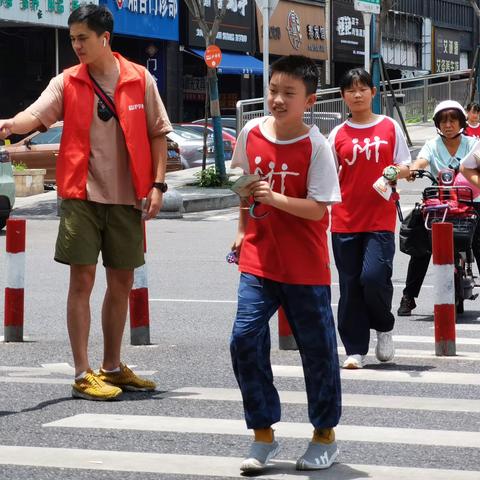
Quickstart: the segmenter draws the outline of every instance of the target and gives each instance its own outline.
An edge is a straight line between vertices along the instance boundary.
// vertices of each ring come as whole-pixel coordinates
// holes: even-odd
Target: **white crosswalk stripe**
[[[182,417],[172,417],[133,415],[81,414],[45,424],[44,427],[57,427],[81,429],[138,430],[144,431],[211,434],[220,435],[224,434],[249,436],[252,434],[245,427],[245,422],[240,420]],[[358,426],[341,424],[336,429],[336,436],[339,440],[361,442],[385,442],[418,445],[441,446],[475,448],[480,445],[480,432],[454,431]],[[301,438],[310,439],[313,427],[308,423],[280,422],[274,425],[276,438]]]
[[[139,472],[172,475],[192,475],[226,478],[246,478],[239,475],[238,467],[242,458],[192,455],[184,455],[114,451],[35,447],[0,446],[0,464],[78,469],[86,469],[94,471]],[[315,472],[308,472],[308,479],[336,480],[343,479],[354,480],[367,478],[371,480],[427,480],[478,480],[478,472],[454,470],[445,471],[434,469],[408,468],[350,464],[336,464],[329,471]],[[274,474],[275,466],[259,478],[270,480],[285,480],[306,479],[305,473],[295,472],[293,461],[274,460],[272,463],[283,473]]]
[[[387,445],[404,448],[435,449],[442,451],[450,449],[468,449],[473,457],[480,457],[480,434],[479,429],[480,401],[479,397],[461,398],[460,390],[457,398],[415,395],[413,387],[417,385],[428,386],[445,385],[475,389],[480,389],[480,374],[457,371],[442,371],[442,365],[463,364],[475,365],[480,359],[480,353],[472,350],[459,353],[456,357],[434,357],[432,337],[400,335],[396,337],[396,343],[432,343],[431,349],[424,345],[422,349],[397,348],[397,358],[423,359],[428,363],[425,367],[412,365],[408,368],[368,368],[368,363],[376,363],[374,357],[368,356],[367,368],[355,371],[342,370],[343,393],[342,400],[345,413],[351,409],[385,409],[395,415],[399,412],[418,416],[414,426],[369,425],[341,422],[336,429],[336,436],[341,448],[340,462],[327,471],[302,473],[295,471],[295,465],[291,458],[284,460],[281,455],[261,477],[265,479],[285,479],[362,480],[366,478],[373,480],[480,480],[480,467],[473,470],[434,469],[429,463],[411,465],[415,468],[391,465],[379,465],[370,457],[371,464],[348,463],[350,452],[342,450],[342,445],[375,444],[380,448]],[[240,456],[211,455],[211,451],[206,450],[204,455],[168,453],[150,450],[147,443],[135,452],[122,449],[121,444],[107,450],[72,448],[0,445],[0,465],[27,467],[117,472],[153,473],[164,479],[174,475],[217,478],[243,478],[239,472]],[[180,436],[200,435],[215,438],[230,436],[245,438],[251,435],[242,419],[200,417],[196,415],[177,416],[173,413],[166,415],[139,415],[132,408],[126,415],[123,407],[120,413],[76,413],[44,423],[41,428],[44,432],[53,433],[53,438],[72,429],[78,437],[89,431],[128,432],[129,437],[145,433],[159,433]],[[213,404],[241,403],[240,391],[235,388],[186,386],[155,394],[155,398],[172,405],[181,405],[178,410],[198,411],[195,401]],[[38,367],[0,366],[0,382],[32,384],[31,388],[39,388],[41,384],[62,387],[71,384],[72,367],[67,364],[44,364]],[[432,415],[471,415],[471,430],[436,428],[422,428],[422,419]],[[282,421],[275,425],[275,434],[281,443],[300,439],[307,441],[311,436],[312,426],[308,423]],[[304,377],[302,368],[297,365],[272,365],[275,377],[293,381]],[[305,409],[306,402],[305,391],[279,390],[282,404]],[[351,392],[350,387],[373,381],[379,394]],[[388,394],[390,385],[410,387],[407,395]],[[456,341],[461,345],[475,347],[479,340],[475,338],[460,338]],[[156,371],[142,370],[139,374],[150,375]],[[476,328],[457,329],[476,333]],[[344,349],[339,346],[339,354],[344,355]]]

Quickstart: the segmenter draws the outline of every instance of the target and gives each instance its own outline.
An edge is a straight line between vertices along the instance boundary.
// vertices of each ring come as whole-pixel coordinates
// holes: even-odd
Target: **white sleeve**
[[[259,117],[251,120],[247,122],[240,132],[239,136],[238,136],[235,149],[233,153],[230,168],[242,168],[245,174],[249,174],[250,170],[248,158],[247,153],[247,141],[250,130],[263,121],[265,117]]]
[[[311,160],[307,178],[307,198],[328,204],[332,204],[341,202],[341,196],[338,178],[336,162],[329,144],[325,138],[319,133],[311,137],[313,148]]]
[[[480,142],[476,142],[467,155],[462,159],[460,163],[465,167],[471,169],[476,169],[480,167]]]
[[[395,128],[396,139],[394,155],[393,163],[396,164],[407,165],[411,163],[411,156],[410,151],[405,138],[403,131],[399,125],[396,121],[391,119],[394,124]]]
[[[330,146],[332,153],[336,166],[337,172],[339,168],[339,164],[337,154],[335,147],[335,141],[337,133],[340,128],[343,124],[341,124],[334,128],[331,132],[328,137],[328,142]]]
[[[246,143],[249,130],[245,125],[242,129],[237,139],[236,145],[233,153],[230,168],[241,168],[245,174],[249,174],[249,164],[247,155],[246,150]]]

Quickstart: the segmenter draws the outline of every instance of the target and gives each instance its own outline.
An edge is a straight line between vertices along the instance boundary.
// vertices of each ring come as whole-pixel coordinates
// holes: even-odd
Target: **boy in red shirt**
[[[303,121],[304,112],[315,103],[318,78],[318,69],[311,59],[301,56],[286,56],[272,64],[268,96],[268,106],[273,115],[248,122],[239,135],[232,163],[232,167],[242,167],[245,173],[258,174],[262,179],[250,184],[251,200],[259,203],[253,216],[248,213],[249,199],[242,199],[237,237],[232,249],[237,253],[241,275],[238,293],[238,308],[231,339],[231,352],[233,368],[242,394],[247,427],[254,430],[255,439],[241,467],[242,472],[260,471],[279,450],[271,426],[280,420],[280,405],[278,393],[274,386],[270,360],[270,342],[269,319],[281,305],[289,320],[302,358],[307,392],[309,418],[314,427],[313,439],[304,455],[297,460],[298,470],[329,468],[338,454],[333,427],[337,425],[341,414],[341,393],[335,329],[331,307],[329,258],[326,232],[329,221],[327,206],[341,200],[334,159],[328,144],[316,126],[307,126]]]

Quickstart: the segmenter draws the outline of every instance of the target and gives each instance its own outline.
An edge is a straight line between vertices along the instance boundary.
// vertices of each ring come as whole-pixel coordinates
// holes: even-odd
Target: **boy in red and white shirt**
[[[388,180],[408,177],[410,173],[408,166],[411,160],[409,150],[399,126],[392,118],[373,114],[371,104],[376,91],[369,74],[364,69],[352,69],[344,76],[340,85],[342,96],[352,114],[351,119],[334,129],[328,138],[339,166],[339,178],[343,203],[332,206],[332,245],[340,282],[340,297],[338,309],[338,330],[348,356],[342,367],[352,369],[362,368],[369,348],[370,329],[377,330],[377,341],[376,356],[379,361],[393,360],[394,352],[392,334],[394,319],[391,309],[393,286],[391,280],[393,259],[395,248],[394,235],[396,220],[396,208],[393,200],[385,201],[372,186],[380,176],[390,174]]]
[[[280,420],[280,404],[271,369],[269,319],[281,305],[289,320],[303,361],[310,420],[315,428],[313,438],[306,452],[297,461],[297,469],[304,470],[329,468],[338,454],[333,428],[337,425],[341,412],[340,382],[335,329],[331,307],[329,258],[326,232],[329,220],[327,206],[341,200],[335,163],[329,145],[316,126],[307,126],[303,121],[304,112],[315,103],[318,72],[314,62],[304,56],[287,56],[272,64],[267,105],[273,115],[250,121],[240,133],[232,162],[232,167],[241,167],[245,173],[258,174],[262,180],[250,184],[251,201],[259,202],[254,215],[249,216],[248,199],[242,199],[237,237],[232,248],[238,255],[241,275],[238,293],[238,308],[231,339],[231,351],[233,367],[242,394],[247,427],[254,430],[255,438],[247,458],[242,462],[241,471],[251,473],[261,470],[279,450],[271,426]]]

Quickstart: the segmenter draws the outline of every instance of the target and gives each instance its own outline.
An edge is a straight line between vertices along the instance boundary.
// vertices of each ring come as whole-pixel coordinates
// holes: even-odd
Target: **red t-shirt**
[[[378,231],[395,231],[396,217],[396,211],[394,200],[386,201],[373,189],[372,185],[382,174],[385,167],[392,164],[402,164],[411,162],[410,153],[399,125],[390,117],[380,116],[375,122],[365,125],[355,124],[349,121],[345,122],[333,130],[329,137],[330,143],[339,166],[339,176],[342,198],[342,203],[333,206],[331,231],[337,233],[348,233]]]
[[[480,138],[480,123],[475,126],[473,126],[469,124],[467,124],[467,128],[464,131],[464,135],[471,136],[471,137]]]
[[[254,219],[249,216],[240,256],[239,265],[240,271],[284,283],[310,285],[330,285],[330,264],[326,232],[329,222],[328,211],[320,221],[314,221],[303,219],[267,205],[260,205],[255,209],[258,216],[268,211],[268,216],[261,219]],[[317,127],[312,127],[307,135],[288,141],[278,141],[264,132],[262,126],[266,118],[251,120],[244,128],[239,136],[232,162],[232,167],[241,167],[247,173],[257,173],[271,185],[273,191],[284,194],[289,197],[308,198],[329,204],[340,201],[340,192],[334,159],[327,141],[319,132]]]

